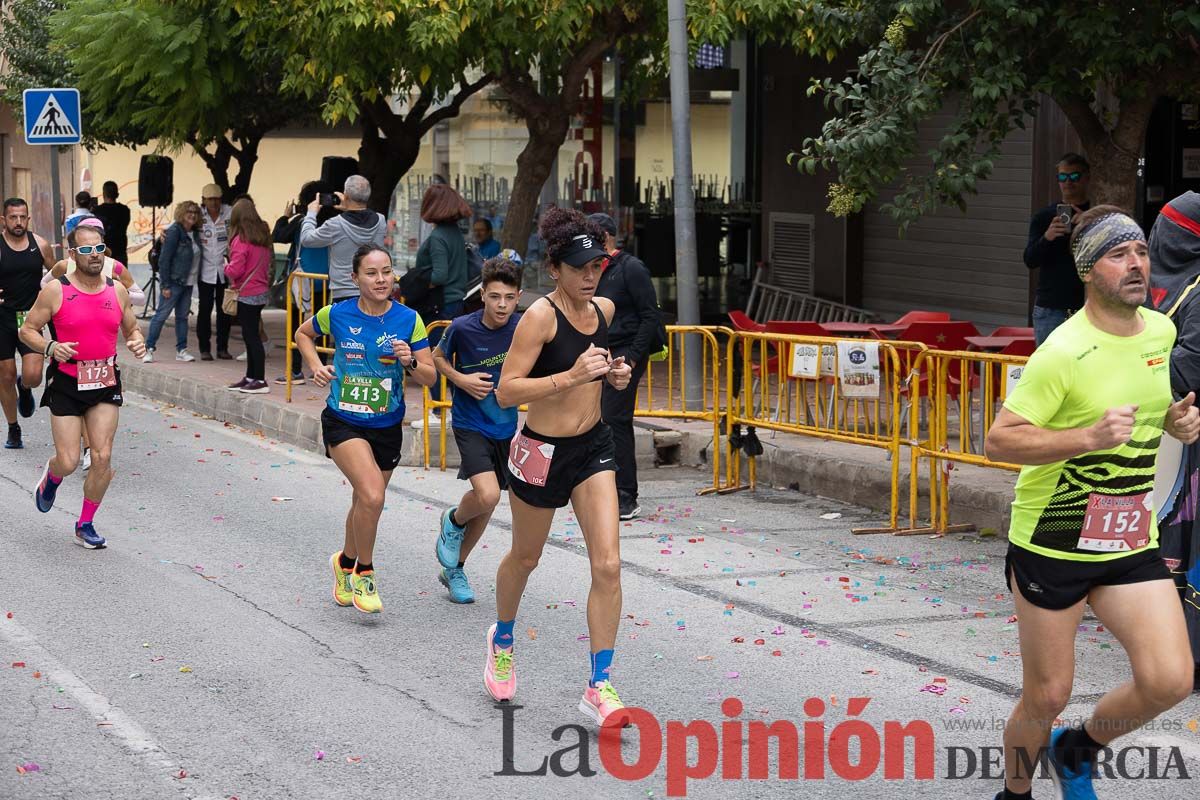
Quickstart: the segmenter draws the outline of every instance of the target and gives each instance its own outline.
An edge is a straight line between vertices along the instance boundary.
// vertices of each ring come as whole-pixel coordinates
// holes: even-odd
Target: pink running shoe
[[[497,626],[494,622],[487,632],[486,644],[487,653],[483,676],[484,684],[487,691],[494,700],[501,702],[511,701],[515,694],[516,684],[515,669],[513,665],[513,648],[502,649],[494,645],[494,638]]]
[[[580,711],[594,720],[597,724],[602,726],[607,718],[614,713],[623,711],[625,707],[611,683],[606,680],[593,687],[589,685],[585,691],[578,707]],[[622,727],[626,727],[630,724],[626,719]]]

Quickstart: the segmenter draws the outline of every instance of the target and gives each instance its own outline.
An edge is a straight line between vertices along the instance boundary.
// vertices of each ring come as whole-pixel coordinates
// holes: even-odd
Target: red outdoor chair
[[[743,332],[765,332],[767,329],[765,325],[758,323],[753,320],[741,310],[728,311],[728,316],[732,326],[735,330]]]
[[[914,310],[906,313],[893,323],[897,325],[906,325],[910,323],[927,321],[938,322],[946,322],[951,321],[950,313]]]
[[[1013,326],[1002,326],[995,329],[990,335],[997,337],[1002,336],[1033,337],[1034,333],[1033,328]]]
[[[965,337],[980,335],[974,324],[964,321],[920,321],[912,323],[896,337],[898,341],[920,342],[931,349],[965,351],[970,347]],[[957,399],[961,376],[951,367],[947,389],[952,398]],[[901,353],[902,365],[906,372],[911,368],[912,361],[916,358],[915,354]],[[923,383],[929,379],[928,368],[923,366],[920,371],[920,377]],[[977,385],[978,375],[971,375],[971,386]],[[907,391],[906,387],[902,387],[902,391]]]

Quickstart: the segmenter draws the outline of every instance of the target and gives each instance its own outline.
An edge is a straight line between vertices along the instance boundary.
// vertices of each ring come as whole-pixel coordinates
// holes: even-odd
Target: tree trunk
[[[254,168],[258,158],[258,150],[263,137],[262,133],[252,133],[239,138],[242,144],[241,150],[235,149],[233,155],[238,164],[238,171],[233,185],[228,187],[222,186],[224,196],[231,200],[241,195],[248,193]]]
[[[1138,161],[1144,149],[1148,123],[1159,95],[1152,92],[1143,97],[1121,101],[1115,125],[1110,129],[1104,126],[1089,103],[1079,97],[1055,98],[1079,136],[1086,156],[1090,163],[1092,204],[1109,204],[1117,206],[1132,214],[1136,213],[1137,199],[1137,177]]]
[[[214,152],[209,152],[206,146],[202,146],[195,141],[191,142],[192,147],[208,168],[214,182],[221,188],[223,197],[228,196],[230,188],[228,174],[230,162],[233,156],[232,147],[223,139],[218,141]]]
[[[528,142],[517,158],[517,172],[515,176],[508,209],[501,236],[503,246],[525,255],[532,230],[541,191],[552,170],[552,165],[566,137],[570,119],[566,110],[538,118],[527,118]]]
[[[371,196],[368,204],[370,208],[387,216],[389,212],[393,193],[401,178],[408,172],[419,156],[421,140],[420,134],[411,133],[408,126],[404,126],[402,131],[393,130],[391,135],[386,139],[380,136],[374,126],[368,123],[365,127],[358,152],[360,171],[371,182]],[[373,133],[367,132],[368,125]]]

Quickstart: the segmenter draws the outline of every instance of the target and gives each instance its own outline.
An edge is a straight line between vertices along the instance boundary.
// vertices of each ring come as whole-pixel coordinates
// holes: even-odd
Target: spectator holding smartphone
[[[1028,243],[1024,252],[1024,262],[1029,269],[1039,269],[1035,303],[1032,316],[1036,342],[1039,346],[1064,321],[1084,305],[1084,287],[1077,274],[1069,245],[1073,217],[1091,207],[1089,196],[1090,166],[1084,157],[1076,153],[1066,153],[1058,161],[1056,171],[1062,201],[1042,208],[1033,215],[1030,225]]]

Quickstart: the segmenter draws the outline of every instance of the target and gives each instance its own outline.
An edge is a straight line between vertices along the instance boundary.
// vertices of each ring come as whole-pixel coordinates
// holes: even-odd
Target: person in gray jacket
[[[336,193],[340,202],[334,207],[342,213],[318,226],[317,216],[321,206],[318,197],[309,204],[307,214],[301,225],[300,246],[307,248],[329,247],[329,272],[330,294],[334,302],[357,297],[360,293],[352,278],[352,263],[354,254],[361,246],[370,244],[383,247],[386,230],[386,219],[380,214],[367,208],[371,187],[367,179],[357,174],[346,179],[343,193]]]

